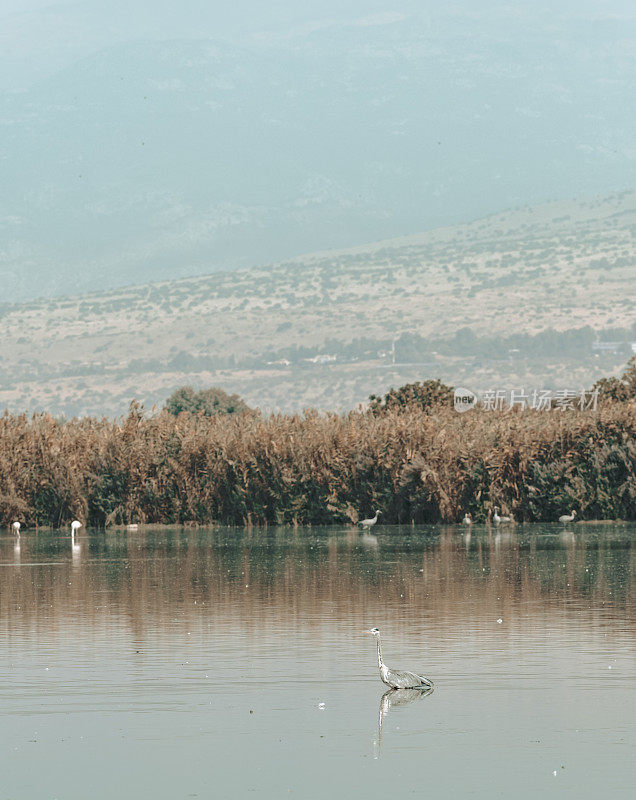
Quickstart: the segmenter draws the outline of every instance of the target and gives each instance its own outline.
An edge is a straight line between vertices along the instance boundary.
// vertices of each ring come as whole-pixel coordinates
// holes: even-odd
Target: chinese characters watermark
[[[559,410],[563,411],[568,410],[596,410],[598,402],[598,389],[577,391],[570,389],[553,390],[547,389],[537,389],[526,391],[521,388],[510,390],[499,389],[484,391],[481,397],[481,404],[485,411],[502,411],[515,408],[540,411]],[[458,387],[454,394],[454,406],[456,410],[461,412],[466,411],[476,406],[478,402],[477,395],[468,389]]]

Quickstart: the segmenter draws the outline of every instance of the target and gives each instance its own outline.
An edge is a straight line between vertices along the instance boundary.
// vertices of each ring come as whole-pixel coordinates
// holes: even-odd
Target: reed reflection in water
[[[9,765],[0,797],[113,797],[113,779],[124,796],[161,798],[240,795],[323,797],[337,791],[372,797],[426,790],[437,796],[547,795],[620,796],[636,777],[628,749],[634,742],[634,526],[515,526],[505,530],[475,526],[469,532],[457,526],[407,529],[379,527],[370,535],[350,529],[153,529],[76,535],[24,532],[18,543],[8,534],[0,538],[0,632],[3,696],[2,733]],[[384,631],[387,664],[429,674],[437,686],[431,696],[387,694],[378,677],[374,642],[362,631],[376,625]]]

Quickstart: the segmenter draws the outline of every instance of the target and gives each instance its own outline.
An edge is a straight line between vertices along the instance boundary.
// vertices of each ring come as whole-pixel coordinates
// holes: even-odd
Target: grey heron
[[[381,513],[381,510],[376,510],[374,518],[364,519],[358,523],[364,528],[369,528],[376,524],[378,517]]]
[[[559,522],[563,523],[572,522],[574,519],[576,515],[576,511],[572,510],[570,515],[563,515],[559,517]]]
[[[366,631],[376,637],[377,645],[378,665],[381,679],[385,684],[394,689],[403,689],[432,688],[434,684],[429,679],[408,671],[392,670],[383,663],[381,648],[380,632],[378,628],[374,628]]]

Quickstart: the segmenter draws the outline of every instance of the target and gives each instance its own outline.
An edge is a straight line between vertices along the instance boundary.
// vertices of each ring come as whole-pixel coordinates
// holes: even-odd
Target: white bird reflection
[[[378,538],[376,535],[368,533],[362,533],[360,540],[363,546],[369,548],[375,548],[379,546]]]
[[[79,538],[76,534],[73,528],[71,534],[72,558],[73,565],[79,565],[81,558],[81,546],[79,540]]]
[[[494,545],[495,551],[499,551],[502,544],[508,547],[516,540],[514,532],[509,530],[498,530],[494,538]]]
[[[374,742],[374,757],[377,758],[381,755],[383,724],[385,719],[389,712],[398,709],[429,696],[434,692],[433,686],[421,689],[417,688],[399,689],[388,689],[380,698],[378,722],[378,731],[377,738]]]
[[[20,522],[14,522],[12,527],[15,535],[14,548],[14,560],[16,563],[20,563],[21,542],[20,531]]]

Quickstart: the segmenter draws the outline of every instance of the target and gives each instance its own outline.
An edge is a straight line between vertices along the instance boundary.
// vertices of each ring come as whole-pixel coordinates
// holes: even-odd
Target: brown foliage
[[[596,411],[489,412],[478,409],[459,415],[452,409],[389,409],[379,415],[358,412],[325,416],[312,411],[300,415],[261,417],[255,415],[233,416],[172,415],[165,411],[148,418],[136,404],[122,421],[78,419],[62,423],[49,416],[0,416],[0,508],[4,524],[19,518],[24,524],[61,526],[76,517],[93,526],[132,522],[218,522],[236,524],[348,523],[382,508],[384,523],[458,521],[467,510],[479,521],[496,505],[519,520],[554,519],[573,508],[586,517],[635,518],[635,405],[607,402]]]

